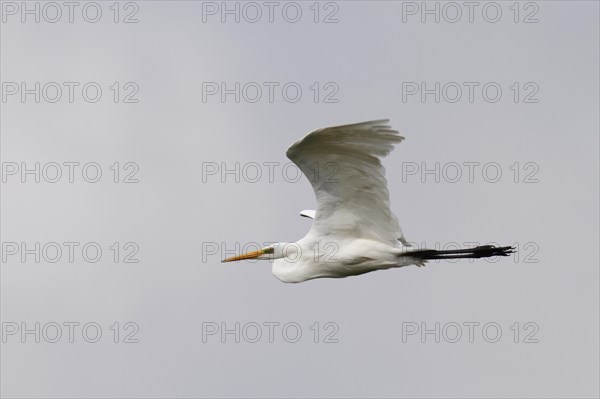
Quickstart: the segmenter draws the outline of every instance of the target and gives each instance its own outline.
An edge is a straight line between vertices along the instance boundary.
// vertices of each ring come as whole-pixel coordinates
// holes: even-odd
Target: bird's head
[[[242,260],[253,259],[270,260],[282,258],[288,256],[291,248],[295,248],[295,245],[287,245],[287,243],[276,243],[260,249],[256,251],[247,252],[247,253],[232,257],[227,258],[221,261],[224,262],[228,262]]]

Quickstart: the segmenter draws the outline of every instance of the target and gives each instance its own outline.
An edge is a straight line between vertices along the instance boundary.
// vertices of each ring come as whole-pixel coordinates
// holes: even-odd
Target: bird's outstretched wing
[[[388,120],[376,120],[355,124],[331,127],[315,130],[288,148],[286,154],[302,171],[311,183],[317,199],[317,209],[311,232],[326,238],[326,236],[371,239],[396,246],[403,236],[397,220],[389,207],[389,194],[383,168],[379,159],[388,154],[397,143],[405,139],[389,126]]]

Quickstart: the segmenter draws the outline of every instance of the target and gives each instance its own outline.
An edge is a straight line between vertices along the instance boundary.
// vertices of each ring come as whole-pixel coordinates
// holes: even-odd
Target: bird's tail
[[[500,247],[489,245],[485,245],[468,249],[446,250],[432,250],[428,249],[411,251],[403,255],[408,256],[418,259],[422,262],[427,260],[444,259],[480,258],[498,256],[508,256],[515,252],[515,248],[510,246]]]

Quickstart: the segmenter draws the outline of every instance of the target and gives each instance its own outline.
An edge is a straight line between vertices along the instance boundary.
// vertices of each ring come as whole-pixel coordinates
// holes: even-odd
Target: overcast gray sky
[[[1,1],[1,242],[1,394],[6,397],[543,397],[597,397],[599,368],[598,136],[599,5],[595,1],[481,2],[233,2],[167,1],[46,3]],[[385,161],[392,207],[409,242],[437,249],[491,242],[518,247],[517,255],[495,261],[432,262],[425,268],[410,267],[336,280],[322,279],[296,285],[284,284],[272,277],[270,261],[220,264],[222,257],[274,241],[295,242],[309,230],[310,220],[298,217],[298,211],[316,207],[312,189],[285,156],[286,147],[314,128],[386,117],[406,138]]]

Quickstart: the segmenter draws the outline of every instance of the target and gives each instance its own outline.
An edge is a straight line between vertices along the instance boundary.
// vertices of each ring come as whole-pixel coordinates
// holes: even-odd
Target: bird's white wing
[[[304,210],[300,212],[300,216],[305,217],[312,219],[314,219],[316,214],[316,211],[314,210]]]
[[[302,171],[311,183],[317,199],[317,209],[311,233],[324,236],[373,239],[395,246],[403,236],[397,220],[389,207],[389,194],[383,168],[379,159],[388,154],[397,143],[405,139],[389,126],[388,120],[377,120],[361,123],[325,128],[313,131],[289,147],[286,154]]]

